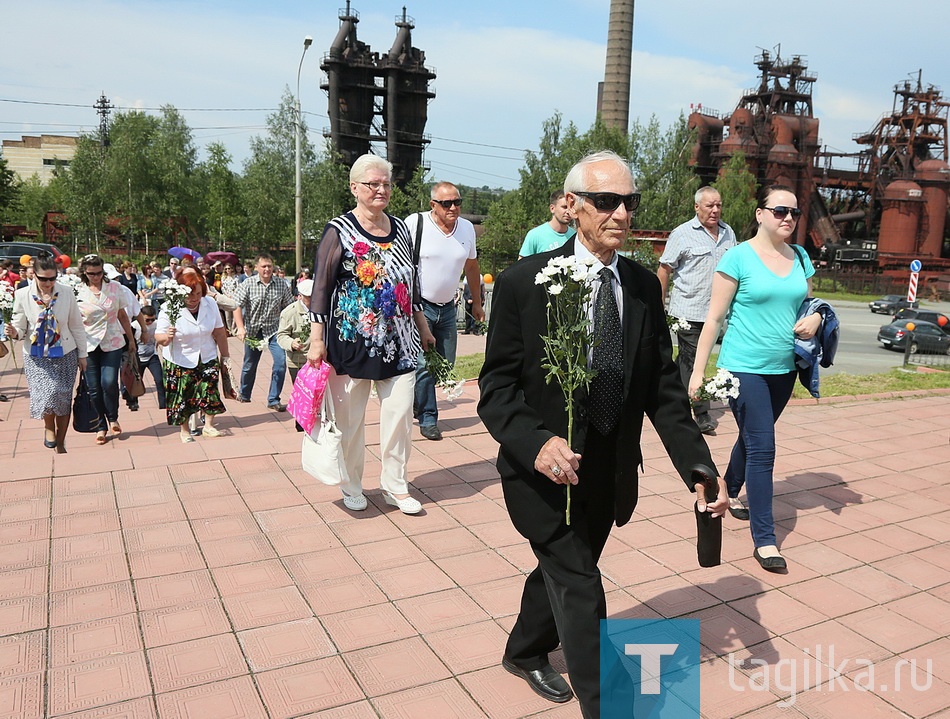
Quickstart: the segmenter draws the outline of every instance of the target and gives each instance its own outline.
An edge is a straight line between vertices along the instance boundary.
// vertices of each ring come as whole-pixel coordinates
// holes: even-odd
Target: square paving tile
[[[17,634],[47,628],[47,597],[42,595],[0,600],[0,635]]]
[[[205,560],[202,556],[196,544],[192,543],[184,546],[174,547],[154,548],[146,550],[129,552],[128,556],[133,578],[137,579],[182,573],[183,572],[202,570],[206,568]]]
[[[234,634],[222,634],[214,636],[160,647],[148,651],[149,663],[156,693],[161,693],[239,676],[247,673],[248,668]]]
[[[44,566],[8,570],[0,572],[0,600],[31,596],[46,595],[48,590],[48,568]]]
[[[46,667],[46,633],[42,631],[37,631],[0,638],[0,679],[27,674],[33,674],[44,671]]]
[[[537,695],[530,689],[525,681],[508,673],[499,665],[460,676],[458,680],[469,694],[487,715],[493,719],[519,719],[535,714],[551,707],[551,703]],[[580,715],[580,709],[575,699],[568,704],[574,709],[576,715]]]
[[[494,551],[490,549],[463,555],[459,555],[443,558],[437,562],[438,566],[460,586],[465,587],[507,577],[519,575],[519,571],[506,560]]]
[[[470,672],[499,665],[509,635],[495,621],[482,621],[450,629],[425,634],[426,641],[455,675],[460,675]]]
[[[126,614],[118,616],[77,624],[51,628],[49,638],[51,667],[59,667],[88,661],[117,654],[124,654],[142,650],[142,644],[140,631],[136,615]]]
[[[401,599],[420,595],[447,589],[455,586],[453,581],[431,561],[424,561],[420,563],[394,567],[369,573],[373,579],[392,600]]]
[[[136,611],[131,581],[125,581],[95,586],[50,594],[50,625],[56,626],[76,624],[98,619],[132,613]]]
[[[367,574],[355,574],[353,575],[307,584],[299,584],[299,588],[317,615],[323,616],[338,612],[351,610],[382,603],[387,601],[387,597]]]
[[[261,591],[223,596],[223,601],[235,630],[243,630],[313,617],[310,608],[296,587],[288,586]]]
[[[332,707],[348,704],[364,698],[363,693],[340,657],[330,657],[323,659],[265,672],[258,674],[257,679],[265,704],[273,717],[285,719],[308,712],[315,712]]]
[[[211,571],[222,596],[261,591],[281,587],[293,586],[293,580],[278,560],[274,559],[216,568]]]
[[[140,610],[146,610],[174,606],[204,600],[216,599],[218,595],[208,570],[173,574],[136,580],[134,584]]]
[[[464,592],[458,588],[454,588],[396,601],[396,605],[402,613],[420,632],[426,634],[488,619],[489,615]]]
[[[158,695],[157,700],[158,709],[161,719],[237,719],[269,719],[252,680],[248,675],[238,678],[219,681]]]
[[[192,521],[190,525],[195,535],[199,541],[210,541],[253,534],[257,534],[261,529],[250,512],[238,514],[207,518]]]
[[[272,558],[277,556],[267,540],[261,533],[202,542],[201,548],[210,567],[225,566],[259,561]]]
[[[372,697],[403,690],[415,686],[449,678],[451,673],[419,636],[408,639],[366,648],[344,654],[343,658],[368,696]]]
[[[77,664],[51,668],[49,672],[49,709],[52,716],[149,695],[152,690],[144,655],[138,652],[107,657]]]
[[[35,673],[18,676],[0,678],[0,708],[4,709],[4,718],[15,719],[35,719],[43,715],[44,695],[44,677],[42,673]]]
[[[264,671],[332,655],[336,651],[327,634],[316,618],[284,623],[239,632],[238,636],[249,664],[254,672]]]
[[[383,719],[413,719],[429,717],[439,717],[439,719],[476,719],[486,716],[456,680],[447,680],[375,698],[373,702]]]
[[[181,605],[142,611],[140,616],[146,647],[153,647],[186,641],[228,632],[231,628],[221,604],[218,600],[203,600]]]
[[[364,648],[391,641],[407,638],[416,634],[415,630],[402,616],[392,604],[381,604],[342,612],[322,617],[323,623],[336,646],[343,652]]]

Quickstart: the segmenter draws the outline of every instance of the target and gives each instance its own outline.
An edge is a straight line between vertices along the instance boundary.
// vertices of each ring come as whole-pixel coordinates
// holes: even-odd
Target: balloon
[[[23,254],[19,260],[19,264],[24,267],[29,266],[32,261],[32,256],[28,254]]]
[[[488,273],[486,273],[483,277],[483,281],[487,284],[492,284],[494,279],[492,274]]]
[[[63,268],[64,269],[68,269],[71,265],[71,258],[65,254],[61,254],[57,259]]]
[[[948,318],[945,316],[941,315],[938,319],[937,324],[942,327],[946,326],[948,322]]]
[[[916,329],[916,325],[912,322],[908,322],[905,326],[907,330],[912,332]]]

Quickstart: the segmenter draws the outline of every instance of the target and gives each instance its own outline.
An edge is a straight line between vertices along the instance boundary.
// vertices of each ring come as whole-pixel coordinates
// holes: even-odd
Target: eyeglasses
[[[390,192],[392,189],[392,184],[387,182],[360,182],[360,183],[374,192],[377,192],[382,189],[385,192]]]
[[[151,319],[146,319],[145,322],[147,324],[151,324],[157,321],[153,318]]]
[[[443,208],[447,210],[454,206],[456,207],[460,207],[462,203],[462,198],[454,198],[456,199],[442,200],[433,200],[431,201],[439,205]]]
[[[43,276],[35,275],[35,279],[39,282],[55,282],[57,278],[56,276],[48,277]]]
[[[104,273],[103,271],[93,272],[87,270],[84,274],[88,277],[98,277],[103,275]]]
[[[760,209],[771,211],[776,220],[784,220],[790,213],[793,220],[797,220],[802,215],[802,211],[798,208],[783,206],[777,206],[773,208],[764,207]]]
[[[640,193],[634,193],[622,195],[610,192],[573,192],[572,194],[590,199],[597,211],[606,212],[614,212],[619,206],[622,203],[627,211],[633,212],[639,207],[641,197]]]

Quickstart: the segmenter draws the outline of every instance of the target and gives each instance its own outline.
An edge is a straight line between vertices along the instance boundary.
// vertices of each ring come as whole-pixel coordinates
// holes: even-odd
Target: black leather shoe
[[[429,440],[438,441],[442,439],[442,433],[436,425],[426,425],[420,427],[420,432],[424,438]]]
[[[748,521],[750,517],[749,510],[745,507],[733,508],[731,505],[728,510],[732,517],[739,520]]]
[[[780,572],[787,569],[787,564],[785,559],[781,556],[765,557],[759,554],[758,548],[755,548],[753,554],[754,558],[758,561],[761,567],[766,570],[772,572]]]
[[[696,417],[696,423],[702,433],[708,435],[715,435],[715,431],[717,427],[717,423],[707,414],[703,414]]]
[[[550,664],[545,664],[540,670],[528,670],[517,666],[506,657],[502,657],[502,667],[512,674],[523,678],[537,694],[550,701],[563,704],[573,698],[573,692],[565,680]]]
[[[286,405],[279,402],[268,405],[268,409],[277,412],[286,412]]]

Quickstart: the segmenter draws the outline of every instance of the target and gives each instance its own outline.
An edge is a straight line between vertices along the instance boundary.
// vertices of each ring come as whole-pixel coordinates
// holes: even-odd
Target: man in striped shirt
[[[669,293],[668,315],[689,323],[690,328],[677,330],[678,357],[677,362],[683,383],[687,386],[693,369],[698,340],[709,308],[712,282],[717,264],[728,249],[736,244],[735,233],[729,225],[721,221],[722,201],[719,192],[708,185],[697,190],[694,199],[695,217],[672,231],[664,249],[657,272],[665,301]],[[709,401],[693,402],[693,409],[697,424],[704,434],[715,434],[717,423],[709,414]]]
[[[273,261],[270,256],[262,254],[257,257],[256,266],[257,273],[238,285],[233,298],[239,307],[234,310],[234,321],[237,328],[237,336],[245,345],[244,359],[237,401],[249,402],[255,381],[258,363],[265,343],[271,355],[273,366],[267,404],[269,409],[279,412],[285,411],[287,406],[280,402],[280,393],[283,387],[286,370],[286,354],[278,344],[276,338],[281,310],[294,302],[288,284],[275,278]],[[245,339],[260,340],[261,345],[253,348]]]

